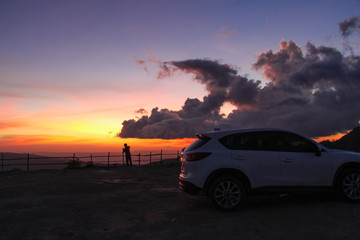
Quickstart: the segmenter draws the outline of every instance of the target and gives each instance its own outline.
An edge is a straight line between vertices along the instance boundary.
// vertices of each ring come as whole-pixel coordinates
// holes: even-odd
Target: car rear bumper
[[[198,193],[201,189],[199,188],[193,184],[189,182],[185,181],[181,179],[179,179],[179,188],[183,191],[189,194],[194,195]]]

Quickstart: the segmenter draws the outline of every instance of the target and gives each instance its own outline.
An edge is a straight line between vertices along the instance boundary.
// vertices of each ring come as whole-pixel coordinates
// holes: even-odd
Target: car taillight
[[[209,152],[198,152],[196,153],[183,153],[183,158],[187,161],[197,161],[203,159],[207,157],[212,154]]]

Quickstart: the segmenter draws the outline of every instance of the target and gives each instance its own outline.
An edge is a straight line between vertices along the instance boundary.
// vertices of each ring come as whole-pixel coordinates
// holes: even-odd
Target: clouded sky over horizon
[[[115,136],[135,138],[162,138],[166,139],[191,137],[196,130],[210,130],[217,125],[223,128],[237,127],[270,126],[291,128],[314,137],[330,135],[355,127],[360,119],[357,103],[360,97],[354,90],[360,86],[359,47],[359,28],[360,2],[355,0],[335,1],[186,1],[150,0],[114,1],[0,1],[0,85],[0,151],[26,151],[46,149],[64,150],[57,145],[75,146],[84,150],[95,146],[104,149],[118,146],[126,140]]]

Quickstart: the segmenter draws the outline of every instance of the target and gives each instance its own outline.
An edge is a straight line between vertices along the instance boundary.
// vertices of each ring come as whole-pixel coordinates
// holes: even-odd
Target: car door
[[[331,185],[331,166],[329,156],[325,151],[321,152],[317,144],[301,136],[287,132],[276,132],[276,142],[279,148],[279,154],[283,181],[283,185],[288,186],[324,186]]]
[[[270,145],[272,145],[273,141],[268,133],[259,131],[260,132],[251,132],[239,133],[228,136],[224,139],[220,139],[224,145],[231,149],[231,154],[233,161],[234,167],[245,173],[248,177],[251,183],[252,187],[277,186],[282,183],[281,166],[278,154]]]

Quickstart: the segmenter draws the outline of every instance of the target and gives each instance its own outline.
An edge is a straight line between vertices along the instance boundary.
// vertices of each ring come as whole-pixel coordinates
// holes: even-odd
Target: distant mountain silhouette
[[[6,152],[2,152],[4,153],[0,153],[0,158],[2,157],[7,160],[12,160],[21,159],[25,159],[23,160],[27,159],[28,153],[18,153]],[[38,155],[33,154],[29,154],[29,157],[32,158],[43,157]]]
[[[66,168],[67,164],[72,158],[56,157],[51,157],[34,154],[29,154],[29,158],[30,170],[49,169],[57,169]],[[27,168],[27,163],[28,153],[20,153],[4,152],[0,154],[0,173],[3,169],[3,171],[26,170]]]
[[[321,142],[321,144],[329,148],[333,149],[337,149],[353,151],[360,152],[360,127],[356,127],[350,132],[338,140],[336,141],[325,141]]]

